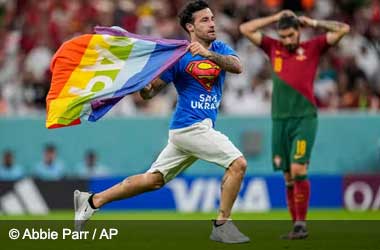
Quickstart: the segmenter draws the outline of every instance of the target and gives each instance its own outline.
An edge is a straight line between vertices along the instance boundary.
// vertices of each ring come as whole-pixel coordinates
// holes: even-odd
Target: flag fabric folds
[[[52,79],[50,89],[46,99],[47,107],[46,128],[57,128],[80,124],[82,120],[96,121],[106,114],[114,105],[126,95],[140,90],[181,58],[186,52],[188,41],[182,40],[156,39],[130,33],[118,27],[95,27],[96,34],[81,35],[66,42],[58,49],[51,62]]]

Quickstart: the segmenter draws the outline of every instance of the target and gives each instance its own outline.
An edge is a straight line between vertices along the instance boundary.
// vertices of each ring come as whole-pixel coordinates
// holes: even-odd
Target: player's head
[[[3,165],[6,167],[12,167],[13,163],[13,154],[11,150],[5,150],[3,154]]]
[[[51,144],[46,144],[44,150],[44,158],[45,162],[50,164],[50,163],[54,161],[56,157],[56,149],[55,145]]]
[[[280,19],[277,24],[277,30],[280,40],[285,47],[290,51],[292,52],[296,50],[298,48],[300,40],[300,23],[296,16],[290,15],[283,15]]]
[[[91,167],[95,166],[96,160],[96,154],[94,150],[88,150],[85,155],[85,159],[86,165],[87,167]]]
[[[214,16],[208,5],[205,1],[199,0],[195,0],[197,1],[192,1],[187,4],[182,10],[179,14],[180,24],[185,30],[185,31],[189,33],[192,38],[194,37],[198,39],[202,40],[206,42],[213,42],[216,38],[215,25]]]

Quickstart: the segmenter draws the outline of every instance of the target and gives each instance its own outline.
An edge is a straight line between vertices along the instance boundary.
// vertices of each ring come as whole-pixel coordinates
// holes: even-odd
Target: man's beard
[[[205,36],[201,39],[208,43],[211,43],[216,40],[216,37],[206,36],[208,35]]]
[[[216,35],[214,36],[209,35],[209,33],[203,34],[205,33],[201,34],[198,37],[202,40],[207,43],[211,43],[216,40]]]
[[[298,44],[290,44],[292,45],[287,45],[285,46],[288,51],[293,53],[294,52],[295,52],[298,47]]]

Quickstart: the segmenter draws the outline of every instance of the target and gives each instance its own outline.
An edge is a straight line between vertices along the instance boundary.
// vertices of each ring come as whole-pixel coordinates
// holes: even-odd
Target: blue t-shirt
[[[160,76],[160,79],[167,83],[173,82],[178,94],[176,109],[171,120],[170,129],[175,129],[187,127],[195,123],[203,120],[209,118],[215,123],[222,96],[223,86],[226,72],[213,62],[199,55],[194,56],[188,51],[178,62]],[[232,55],[236,56],[236,52],[226,44],[217,40],[212,42],[210,50],[222,55]]]
[[[3,165],[0,165],[0,180],[12,181],[20,179],[24,177],[25,175],[24,168],[21,166],[16,164],[9,168]]]

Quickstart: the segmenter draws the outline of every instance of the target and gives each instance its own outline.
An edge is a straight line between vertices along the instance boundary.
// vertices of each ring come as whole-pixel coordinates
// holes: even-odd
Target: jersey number
[[[296,145],[296,153],[294,157],[295,159],[299,159],[303,157],[305,155],[306,151],[306,147],[307,145],[306,140],[297,140]]]
[[[274,71],[276,72],[280,72],[282,71],[282,67],[283,61],[281,57],[275,57],[274,62]]]

